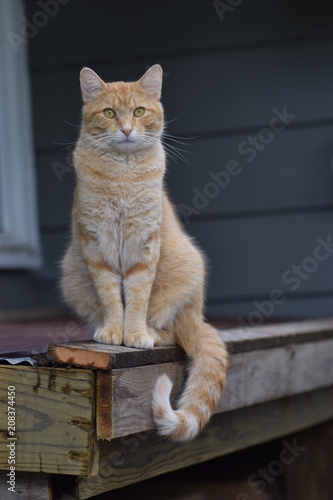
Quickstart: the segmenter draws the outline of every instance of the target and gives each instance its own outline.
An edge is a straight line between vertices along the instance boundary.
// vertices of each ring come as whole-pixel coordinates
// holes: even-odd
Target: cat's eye
[[[105,117],[110,118],[114,118],[116,115],[115,111],[113,109],[109,108],[103,111]]]
[[[145,108],[141,107],[139,107],[135,109],[133,113],[134,113],[134,116],[139,117],[143,116],[145,112]]]

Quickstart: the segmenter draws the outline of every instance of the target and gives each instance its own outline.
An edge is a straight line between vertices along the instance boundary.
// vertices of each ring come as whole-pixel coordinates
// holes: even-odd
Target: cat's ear
[[[107,87],[104,81],[92,70],[90,68],[84,67],[80,73],[80,80],[82,96],[84,103],[90,102],[96,94],[102,90],[105,90]]]
[[[156,64],[149,68],[146,72],[141,78],[138,82],[154,99],[159,100],[161,96],[162,80],[163,75],[163,71],[160,65]]]

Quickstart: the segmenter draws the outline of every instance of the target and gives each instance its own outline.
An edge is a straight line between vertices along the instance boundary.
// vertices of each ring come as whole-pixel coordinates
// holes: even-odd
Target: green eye
[[[114,118],[116,114],[114,110],[110,108],[103,110],[103,112],[105,117],[110,118]]]
[[[134,116],[139,117],[143,116],[145,112],[145,108],[141,107],[139,107],[135,109],[133,113],[134,113]]]

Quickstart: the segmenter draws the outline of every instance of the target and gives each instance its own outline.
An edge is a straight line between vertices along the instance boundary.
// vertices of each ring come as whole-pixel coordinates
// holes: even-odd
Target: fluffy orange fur
[[[163,179],[165,168],[165,155],[161,140],[163,129],[163,110],[160,100],[162,80],[162,68],[156,64],[137,82],[104,83],[92,70],[85,68],[81,71],[81,88],[84,102],[82,128],[74,153],[76,185],[72,218],[72,234],[71,243],[62,262],[62,292],[68,304],[95,329],[94,340],[101,343],[118,344],[139,348],[151,348],[155,345],[179,345],[185,350],[191,361],[188,379],[176,411],[170,405],[171,380],[164,374],[157,380],[152,401],[153,414],[159,432],[176,440],[186,440],[195,436],[206,424],[219,401],[225,385],[227,362],[226,349],[216,330],[204,321],[203,315],[205,268],[203,256],[183,230],[163,188]]]

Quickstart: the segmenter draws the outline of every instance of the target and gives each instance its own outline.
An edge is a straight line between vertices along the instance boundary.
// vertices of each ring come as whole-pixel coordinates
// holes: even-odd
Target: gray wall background
[[[273,307],[265,302],[267,315],[277,317],[306,317],[333,314],[333,254],[324,261],[312,258],[319,239],[333,238],[333,179],[332,174],[333,128],[333,20],[328,3],[273,0],[245,0],[226,12],[222,21],[212,2],[204,0],[182,0],[178,2],[157,2],[152,0],[117,2],[102,0],[70,0],[29,42],[40,226],[45,263],[38,272],[0,272],[0,303],[2,308],[58,306],[58,263],[67,244],[74,179],[66,144],[76,141],[80,121],[81,103],[78,75],[82,66],[90,66],[105,80],[134,80],[140,77],[148,66],[158,62],[164,69],[163,98],[169,134],[185,138],[188,164],[169,158],[167,180],[168,191],[176,205],[194,207],[196,212],[185,226],[207,255],[209,264],[208,314],[218,316],[242,316],[254,322],[262,319],[258,303],[268,299],[274,289],[283,290],[285,301]],[[226,187],[213,187],[210,172],[223,176],[231,159],[238,164]],[[274,124],[285,130],[274,133],[267,129],[273,116],[285,109],[294,116],[284,127],[280,120]],[[33,21],[35,13],[42,9],[37,2],[27,0],[27,18]],[[192,204],[197,192],[209,194],[201,199],[202,208]]]

